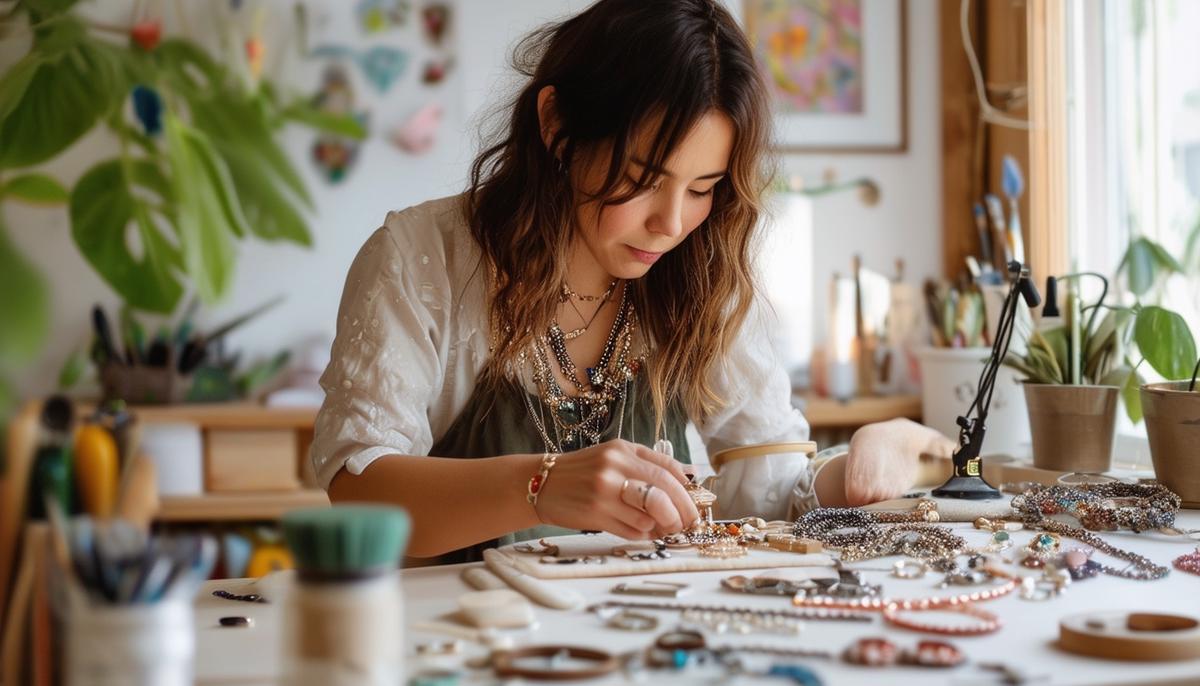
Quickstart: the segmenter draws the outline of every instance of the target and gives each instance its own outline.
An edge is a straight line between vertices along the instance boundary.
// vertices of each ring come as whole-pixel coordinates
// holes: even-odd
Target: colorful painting
[[[745,21],[749,36],[780,111],[784,113],[816,113],[849,114],[862,112],[864,95],[863,22],[863,0],[748,0],[745,4]]]
[[[775,116],[774,137],[776,150],[787,152],[903,152],[907,146],[907,111],[906,0],[742,0],[743,24],[769,91]]]

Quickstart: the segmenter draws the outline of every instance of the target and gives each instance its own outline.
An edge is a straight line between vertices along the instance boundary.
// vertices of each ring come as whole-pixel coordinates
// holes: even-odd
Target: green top
[[[550,412],[537,396],[529,394],[527,406],[524,389],[512,382],[493,395],[477,387],[456,419],[429,453],[439,457],[472,458],[546,452],[546,445],[528,410]],[[629,385],[628,399],[618,420],[621,402],[615,403],[609,424],[602,433],[601,442],[619,438],[652,447],[656,439],[653,403],[643,377],[640,373]],[[441,556],[440,563],[447,564],[482,560],[482,550],[519,541],[578,532],[552,526],[545,525],[519,531]],[[663,423],[664,438],[671,441],[675,458],[686,464],[691,463],[685,434],[687,415],[678,403],[668,406]],[[578,410],[562,408],[559,414],[564,421],[573,423],[579,421]],[[555,437],[552,419],[547,415],[545,424],[551,438]],[[581,448],[587,445],[563,446],[566,451]],[[553,471],[546,484],[553,485]]]

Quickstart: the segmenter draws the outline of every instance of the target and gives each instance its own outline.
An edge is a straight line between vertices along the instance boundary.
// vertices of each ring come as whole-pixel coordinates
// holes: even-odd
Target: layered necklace
[[[540,403],[549,413],[535,411],[529,396],[525,394],[527,408],[548,452],[565,452],[597,444],[611,420],[612,412],[617,409],[619,437],[630,383],[644,361],[644,352],[635,353],[633,349],[636,329],[636,314],[627,288],[623,288],[617,315],[596,366],[586,368],[586,381],[580,381],[579,372],[566,347],[566,341],[583,333],[596,315],[581,328],[565,333],[556,320],[544,335],[536,340],[531,354],[521,355],[531,363],[533,380],[538,390]],[[602,301],[596,314],[617,287],[615,280],[601,296],[579,296],[564,285],[563,294],[566,299],[577,297],[582,300]],[[555,364],[573,387],[574,394],[569,394],[558,384],[551,364]],[[546,421],[545,414],[550,415],[551,421]]]

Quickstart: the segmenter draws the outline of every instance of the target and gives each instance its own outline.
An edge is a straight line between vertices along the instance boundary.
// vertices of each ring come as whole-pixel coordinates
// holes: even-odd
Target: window
[[[1070,237],[1069,250],[1074,266],[1112,275],[1132,238],[1142,235],[1155,241],[1182,263],[1187,274],[1170,277],[1143,301],[1157,300],[1182,314],[1196,330],[1200,327],[1200,42],[1195,35],[1200,23],[1200,3],[1187,0],[1071,0],[1068,12],[1068,157]]]

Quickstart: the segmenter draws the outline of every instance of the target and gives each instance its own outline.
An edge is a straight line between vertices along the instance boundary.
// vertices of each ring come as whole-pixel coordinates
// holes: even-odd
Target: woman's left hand
[[[957,446],[955,442],[935,430],[906,419],[895,419],[884,422],[867,425],[857,430],[851,439],[849,453],[846,458],[844,487],[848,506],[858,506],[899,497],[915,483],[919,468],[919,459],[922,453],[949,458]]]

